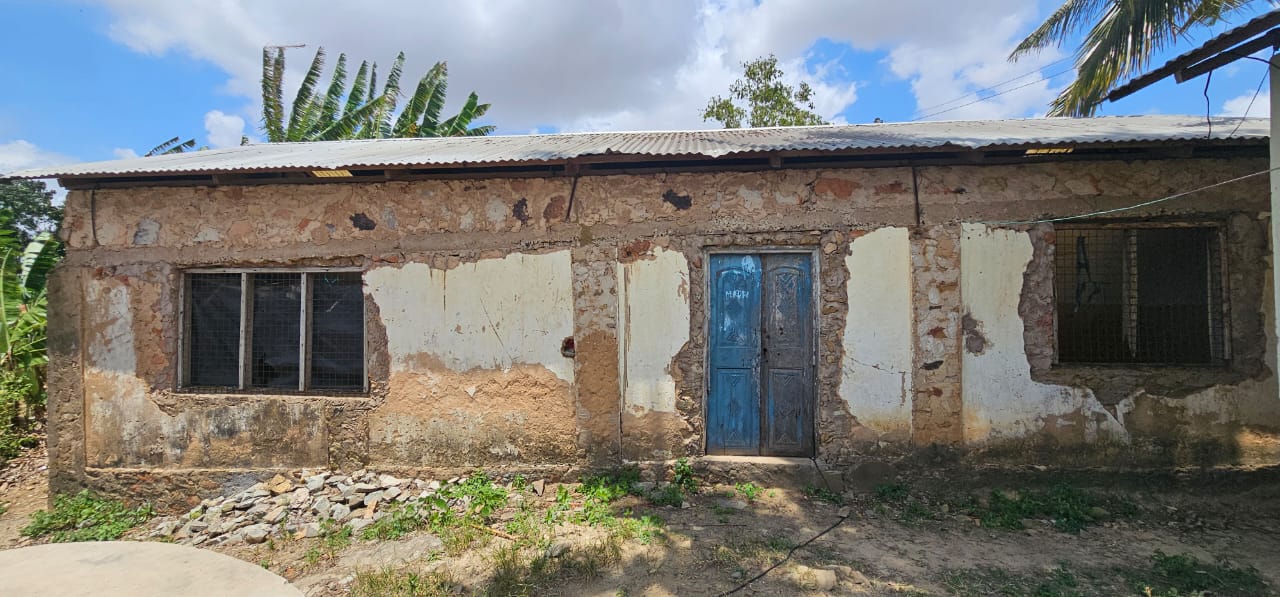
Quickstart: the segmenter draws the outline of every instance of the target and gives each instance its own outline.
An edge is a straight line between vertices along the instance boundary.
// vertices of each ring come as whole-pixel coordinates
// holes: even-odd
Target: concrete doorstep
[[[21,595],[25,597],[141,597],[164,596],[204,597],[301,597],[302,593],[283,578],[260,567],[225,555],[192,547],[156,542],[87,542],[50,544],[0,551],[0,595]]]

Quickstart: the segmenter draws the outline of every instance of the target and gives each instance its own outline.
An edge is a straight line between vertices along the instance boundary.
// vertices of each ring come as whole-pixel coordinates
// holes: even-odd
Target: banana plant
[[[327,87],[321,92],[320,81],[323,74],[325,55],[323,48],[318,49],[292,103],[286,121],[283,97],[283,78],[285,70],[284,48],[276,47],[274,54],[269,47],[263,49],[262,64],[263,119],[262,128],[270,142],[384,138],[487,135],[494,130],[493,126],[471,126],[472,122],[485,114],[490,105],[479,103],[475,93],[471,93],[460,112],[442,122],[440,118],[447,88],[447,64],[437,62],[420,80],[402,110],[397,114],[405,54],[398,53],[379,92],[376,63],[361,62],[351,86],[347,87],[347,60],[345,54],[339,56]]]
[[[0,396],[0,400],[19,400],[29,415],[32,408],[43,403],[43,391],[48,358],[46,353],[47,303],[47,280],[50,272],[60,258],[60,244],[51,232],[40,232],[24,247],[19,246],[13,231],[6,227],[0,227],[0,315],[3,319],[3,329],[0,335],[0,374],[6,378],[5,387],[26,387],[25,396]]]

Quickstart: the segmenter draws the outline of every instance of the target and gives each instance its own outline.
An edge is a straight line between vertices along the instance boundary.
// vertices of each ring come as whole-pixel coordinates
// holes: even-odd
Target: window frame
[[[1219,369],[1229,367],[1232,358],[1231,309],[1228,262],[1227,225],[1225,221],[1209,219],[1180,219],[1176,220],[1109,220],[1105,221],[1081,220],[1054,224],[1054,258],[1050,261],[1053,317],[1053,357],[1051,366],[1056,369],[1085,368],[1096,367],[1134,369],[1186,368]],[[1097,230],[1101,229],[1122,230],[1149,229],[1209,229],[1217,241],[1218,306],[1221,325],[1221,355],[1204,362],[1167,363],[1128,361],[1061,361],[1060,341],[1061,337],[1057,276],[1057,251],[1061,249],[1058,240],[1059,232],[1067,230]],[[1212,329],[1206,326],[1205,333],[1212,336]]]
[[[363,286],[364,267],[217,267],[213,268],[188,268],[180,271],[178,353],[176,378],[178,391],[198,393],[289,394],[334,395],[367,394],[370,388],[368,373],[368,307],[362,291],[361,310],[361,385],[359,389],[326,388],[314,389],[309,387],[311,352],[311,275],[325,273],[358,273]],[[251,383],[252,372],[249,361],[251,354],[252,305],[250,276],[254,274],[295,274],[299,276],[301,292],[298,348],[299,352],[299,383],[296,389],[254,387]],[[191,295],[190,288],[191,276],[203,274],[240,274],[240,296],[238,382],[237,386],[190,386]]]

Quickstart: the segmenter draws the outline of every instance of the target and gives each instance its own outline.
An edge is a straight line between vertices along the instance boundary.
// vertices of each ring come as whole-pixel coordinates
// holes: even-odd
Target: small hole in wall
[[[562,355],[567,358],[575,358],[576,354],[574,337],[567,337],[562,340],[560,351]]]

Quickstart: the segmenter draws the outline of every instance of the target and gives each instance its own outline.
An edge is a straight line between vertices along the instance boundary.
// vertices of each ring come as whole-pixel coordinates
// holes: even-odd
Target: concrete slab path
[[[187,546],[155,542],[87,542],[50,544],[0,551],[0,595],[21,595],[25,597],[141,597],[164,596],[202,597],[301,597],[302,593],[283,578],[255,565],[222,554]]]

